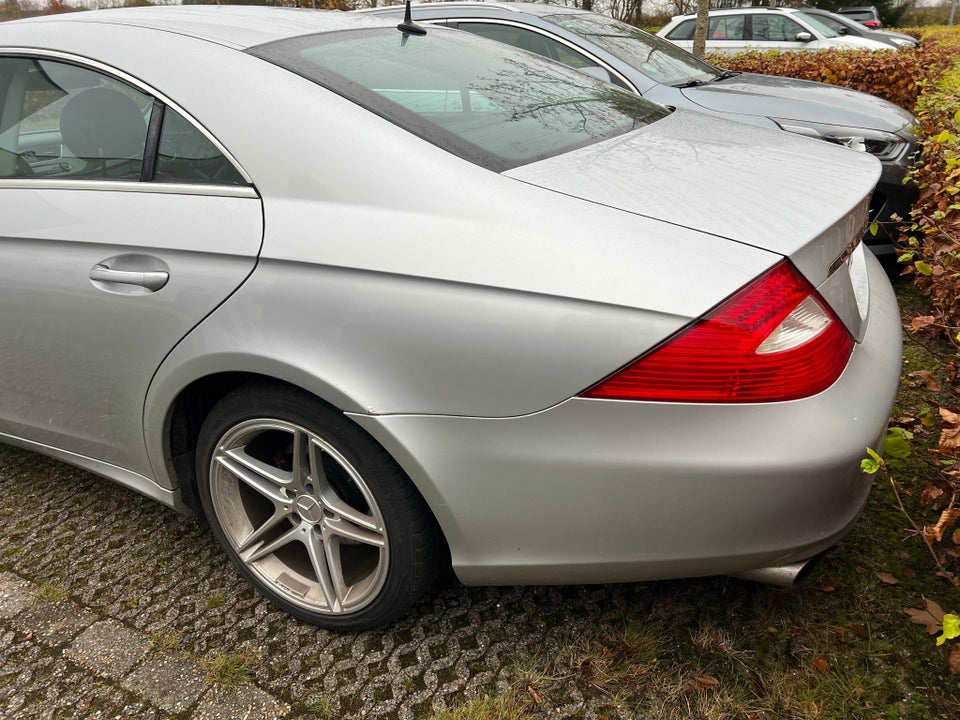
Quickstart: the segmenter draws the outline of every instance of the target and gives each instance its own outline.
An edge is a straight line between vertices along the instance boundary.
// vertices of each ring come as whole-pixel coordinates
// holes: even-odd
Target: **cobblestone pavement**
[[[334,634],[300,623],[267,603],[236,573],[205,528],[131,491],[45,457],[0,445],[0,718],[11,720],[42,718],[344,718],[426,718],[462,699],[508,687],[507,667],[573,644],[587,629],[616,631],[628,617],[650,614],[655,592],[670,592],[668,583],[589,587],[511,588],[463,588],[454,581],[386,631],[348,635]],[[573,685],[537,708],[539,717],[562,718],[612,717],[607,697],[586,697]],[[215,682],[212,665],[240,661],[250,670],[238,687]],[[682,594],[698,594],[723,580],[706,580],[682,586]]]

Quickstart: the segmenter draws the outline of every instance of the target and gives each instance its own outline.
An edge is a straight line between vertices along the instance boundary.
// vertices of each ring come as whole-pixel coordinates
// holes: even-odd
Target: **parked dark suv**
[[[859,6],[857,7],[845,7],[837,10],[838,13],[850,17],[855,20],[872,29],[881,29],[883,26],[878,9],[874,6]]]

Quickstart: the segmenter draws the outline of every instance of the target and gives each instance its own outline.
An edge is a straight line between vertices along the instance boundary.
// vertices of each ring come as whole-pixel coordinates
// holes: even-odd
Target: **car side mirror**
[[[609,72],[605,68],[598,66],[586,66],[578,68],[581,72],[608,83],[613,83],[613,78]]]
[[[795,37],[796,41],[801,42],[809,42],[813,40],[813,36],[811,33],[804,31],[797,33]]]

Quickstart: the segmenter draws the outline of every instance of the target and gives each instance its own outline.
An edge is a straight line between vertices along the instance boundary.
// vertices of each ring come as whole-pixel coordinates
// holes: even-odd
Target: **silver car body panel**
[[[871,187],[879,177],[880,163],[871,156],[817,141],[790,136],[778,131],[752,130],[748,163],[739,141],[745,128],[733,122],[721,124],[700,114],[679,112],[641,131],[509,171],[505,175],[547,188],[646,215],[654,213],[667,222],[721,235],[734,219],[738,240],[789,257],[814,286],[821,286],[833,272],[831,266],[853,240],[860,237],[867,221],[867,207],[862,188]],[[866,290],[861,290],[859,303],[852,289],[864,286],[848,277],[830,280],[821,290],[855,337],[861,336]],[[767,212],[756,212],[773,187],[791,187],[790,201],[779,203],[775,225]],[[843,174],[833,176],[830,183],[821,183],[824,164],[839,158],[847,163]],[[727,167],[728,186],[737,189],[733,193],[717,191],[714,167]],[[631,173],[632,183],[622,181],[640,157],[647,172]],[[839,199],[838,211],[832,214],[826,209]],[[686,204],[671,203],[677,197],[690,198]],[[849,208],[860,203],[859,212],[850,215]]]
[[[352,417],[382,443],[414,479],[435,512],[449,542],[457,575],[467,584],[589,582],[731,573],[806,559],[835,543],[860,513],[872,482],[860,469],[856,448],[877,447],[899,376],[900,320],[889,283],[875,258],[865,253],[873,294],[869,326],[844,375],[820,395],[792,402],[741,406],[619,402],[576,399],[528,417],[500,420],[420,416]],[[795,421],[789,434],[783,432],[782,418],[788,413]],[[866,393],[862,384],[865,375],[878,383]]]
[[[719,114],[748,112],[759,115],[821,122],[895,132],[911,126],[917,121],[909,112],[881,98],[851,89],[822,83],[778,76],[742,73],[724,81],[682,89],[683,95],[699,107]]]
[[[234,290],[251,273],[263,238],[260,199],[128,192],[51,189],[38,180],[36,189],[3,189],[0,193],[0,215],[3,219],[0,252],[0,406],[9,433],[151,476],[143,442],[142,426],[143,400],[156,368],[174,345]],[[89,279],[93,266],[113,258],[125,258],[114,265],[132,271],[165,266],[170,279],[161,292],[130,294],[123,285],[106,287]],[[122,204],[124,214],[114,212]]]

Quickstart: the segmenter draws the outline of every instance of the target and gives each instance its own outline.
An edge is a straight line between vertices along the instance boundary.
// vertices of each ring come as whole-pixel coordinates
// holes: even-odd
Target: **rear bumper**
[[[733,573],[793,563],[811,557],[836,543],[857,522],[872,484],[858,467],[867,446],[876,446],[884,432],[899,380],[902,341],[899,314],[891,287],[875,259],[867,257],[872,296],[866,331],[841,379],[821,394],[793,402],[735,406],[605,401],[573,398],[535,415],[500,419],[424,416],[350,416],[381,442],[414,480],[437,517],[449,543],[456,573],[466,584],[510,584],[610,582]]]

